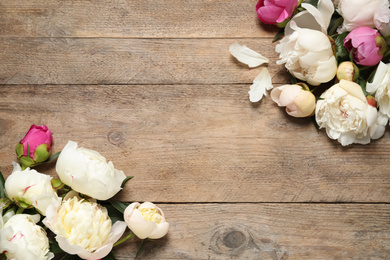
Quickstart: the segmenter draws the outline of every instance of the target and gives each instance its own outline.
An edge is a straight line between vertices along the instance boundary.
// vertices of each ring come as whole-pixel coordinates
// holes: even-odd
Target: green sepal
[[[284,28],[281,28],[278,33],[277,33],[273,39],[272,43],[273,43],[279,40],[284,34]]]
[[[6,209],[8,207],[12,204],[12,201],[9,199],[5,197],[1,197],[0,200],[0,208]]]
[[[127,176],[123,181],[121,185],[121,188],[125,188],[124,187],[127,182],[128,181],[133,178],[135,177],[133,176]]]
[[[16,205],[18,205],[20,208],[27,209],[33,208],[34,207],[30,204],[26,202],[21,200],[16,200],[18,201],[14,201]]]
[[[30,167],[34,166],[35,163],[34,160],[29,157],[25,156],[22,156],[19,160],[21,164],[22,170],[27,169],[25,168]]]
[[[53,189],[56,190],[62,189],[65,185],[60,179],[53,179],[55,178],[51,179],[51,184]]]
[[[15,148],[15,151],[18,159],[19,158],[22,156],[23,156],[23,145],[20,143],[18,143]]]
[[[47,147],[49,146],[46,144],[40,144],[36,149],[34,153],[35,161],[36,163],[40,163],[46,161],[50,156],[50,151],[48,151]]]

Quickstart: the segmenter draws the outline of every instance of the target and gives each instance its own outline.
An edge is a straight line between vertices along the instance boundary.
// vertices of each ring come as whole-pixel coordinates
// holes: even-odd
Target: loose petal
[[[233,56],[239,61],[246,64],[250,67],[253,68],[269,62],[269,59],[266,58],[260,54],[250,49],[244,45],[241,45],[237,43],[233,43],[235,44],[230,45],[229,50],[232,56]]]
[[[249,94],[249,98],[251,102],[257,102],[261,100],[264,95],[266,95],[266,91],[272,89],[273,87],[270,74],[269,75],[268,69],[264,68],[263,68],[259,75],[254,79],[253,83],[250,88]]]

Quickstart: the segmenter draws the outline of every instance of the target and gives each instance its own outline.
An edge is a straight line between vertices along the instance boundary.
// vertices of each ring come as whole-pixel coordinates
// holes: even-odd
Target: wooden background
[[[309,119],[293,119],[267,97],[257,104],[250,103],[248,97],[249,87],[262,68],[250,69],[236,61],[227,50],[234,41],[245,45],[271,59],[268,67],[275,87],[289,81],[284,66],[276,65],[277,56],[271,41],[277,30],[258,22],[255,11],[256,0],[12,0],[0,0],[0,165],[5,176],[10,175],[15,158],[14,147],[32,124],[45,124],[52,130],[55,142],[53,152],[60,151],[69,139],[75,141],[81,146],[99,151],[127,175],[135,176],[116,197],[124,201],[153,201],[163,209],[171,226],[168,235],[160,240],[148,242],[140,259],[390,259],[390,176],[389,172],[390,138],[388,130],[383,138],[365,146],[355,145],[346,148],[328,138],[324,131],[317,132]],[[133,259],[140,242],[134,239],[114,249],[118,259]],[[54,167],[47,167],[45,172],[55,176]]]

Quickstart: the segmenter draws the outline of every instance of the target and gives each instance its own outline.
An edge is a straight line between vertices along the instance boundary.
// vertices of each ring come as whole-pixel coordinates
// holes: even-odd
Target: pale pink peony
[[[348,34],[344,40],[344,45],[348,52],[352,51],[354,60],[357,64],[367,66],[373,66],[379,63],[383,56],[383,48],[386,48],[381,44],[385,44],[383,39],[377,30],[369,27],[360,27],[355,29]]]

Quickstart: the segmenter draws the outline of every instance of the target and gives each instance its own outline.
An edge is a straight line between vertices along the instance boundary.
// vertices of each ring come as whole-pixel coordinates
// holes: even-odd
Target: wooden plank
[[[293,119],[267,97],[255,106],[248,101],[248,85],[162,85],[106,86],[69,85],[25,86],[4,85],[0,90],[0,164],[6,176],[12,171],[11,161],[16,159],[13,148],[32,124],[47,124],[54,134],[55,143],[54,150],[59,151],[70,140],[76,141],[82,146],[99,151],[127,174],[135,176],[124,189],[120,199],[147,200],[165,202],[379,202],[390,202],[390,183],[387,158],[390,154],[390,142],[389,135],[366,146],[356,145],[346,148],[328,138],[323,130],[318,134],[309,119]],[[54,167],[49,170],[54,176]]]
[[[170,229],[167,236],[159,240],[145,242],[144,252],[139,259],[300,259],[387,259],[390,254],[390,225],[388,218],[390,211],[390,205],[344,204],[331,205],[327,204],[205,204],[175,205],[160,205],[166,215],[167,220],[170,224]],[[117,259],[132,259],[140,244],[138,239],[133,239],[119,246],[115,251]]]
[[[228,0],[224,1],[194,0],[183,1],[179,0],[143,0],[134,1],[120,0],[110,1],[104,0],[84,1],[70,0],[66,1],[56,0],[33,0],[29,1],[13,0],[2,0],[0,6],[0,36],[41,37],[117,37],[148,38],[214,38],[229,37],[233,38],[248,37],[273,37],[277,31],[275,27],[261,25],[257,18],[255,8],[257,0]]]
[[[233,39],[156,39],[152,40],[142,39],[102,39],[44,38],[32,39],[28,38],[0,38],[0,43],[2,47],[0,51],[0,84],[182,84],[213,84],[252,83],[253,79],[260,73],[261,68],[250,69],[247,65],[239,63],[228,51],[229,45],[237,41]],[[288,82],[288,77],[283,65],[276,65],[275,60],[278,58],[270,39],[243,39],[238,42],[248,46],[268,57],[271,61],[268,67],[275,83]]]

